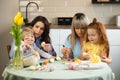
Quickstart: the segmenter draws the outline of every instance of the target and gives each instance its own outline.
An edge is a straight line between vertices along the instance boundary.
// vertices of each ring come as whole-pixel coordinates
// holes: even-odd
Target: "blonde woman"
[[[88,26],[89,22],[89,21],[86,15],[82,13],[76,13],[73,17],[71,28],[71,33],[67,38],[61,51],[63,55],[63,57],[68,58],[66,57],[74,58],[75,57],[80,58],[81,48],[84,38],[85,30],[86,32],[86,27]]]

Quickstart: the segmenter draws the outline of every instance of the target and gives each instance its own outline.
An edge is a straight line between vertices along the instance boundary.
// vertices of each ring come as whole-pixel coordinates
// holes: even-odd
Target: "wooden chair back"
[[[7,45],[7,50],[9,59],[11,59],[9,53],[11,49],[11,45]]]

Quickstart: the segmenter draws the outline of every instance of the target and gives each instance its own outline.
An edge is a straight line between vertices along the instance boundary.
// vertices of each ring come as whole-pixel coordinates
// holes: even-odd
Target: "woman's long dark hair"
[[[34,18],[31,22],[26,25],[28,25],[33,27],[37,22],[42,22],[44,25],[44,31],[42,35],[41,34],[42,40],[40,41],[45,41],[47,43],[51,43],[51,40],[49,34],[50,30],[49,32],[50,28],[50,25],[47,19],[43,16],[38,16]]]

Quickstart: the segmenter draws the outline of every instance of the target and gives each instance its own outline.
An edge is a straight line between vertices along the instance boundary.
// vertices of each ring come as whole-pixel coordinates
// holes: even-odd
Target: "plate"
[[[83,64],[88,64],[92,62],[89,60],[84,60],[80,62]]]
[[[80,68],[85,69],[99,69],[105,67],[106,64],[102,62],[100,63],[93,63],[89,62],[85,62],[81,64],[80,67]]]

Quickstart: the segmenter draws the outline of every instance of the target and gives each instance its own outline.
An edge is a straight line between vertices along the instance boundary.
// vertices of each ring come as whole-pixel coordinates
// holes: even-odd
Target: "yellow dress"
[[[100,57],[101,53],[103,50],[105,46],[102,44],[95,44],[88,42],[85,43],[84,41],[83,46],[84,50],[89,54],[91,58],[91,62],[94,63],[100,63],[101,61]]]
[[[88,42],[84,42],[83,45],[84,50],[89,54],[91,54],[89,55],[95,54],[99,56],[100,56],[101,53],[105,47],[105,45],[101,44],[95,44]]]

